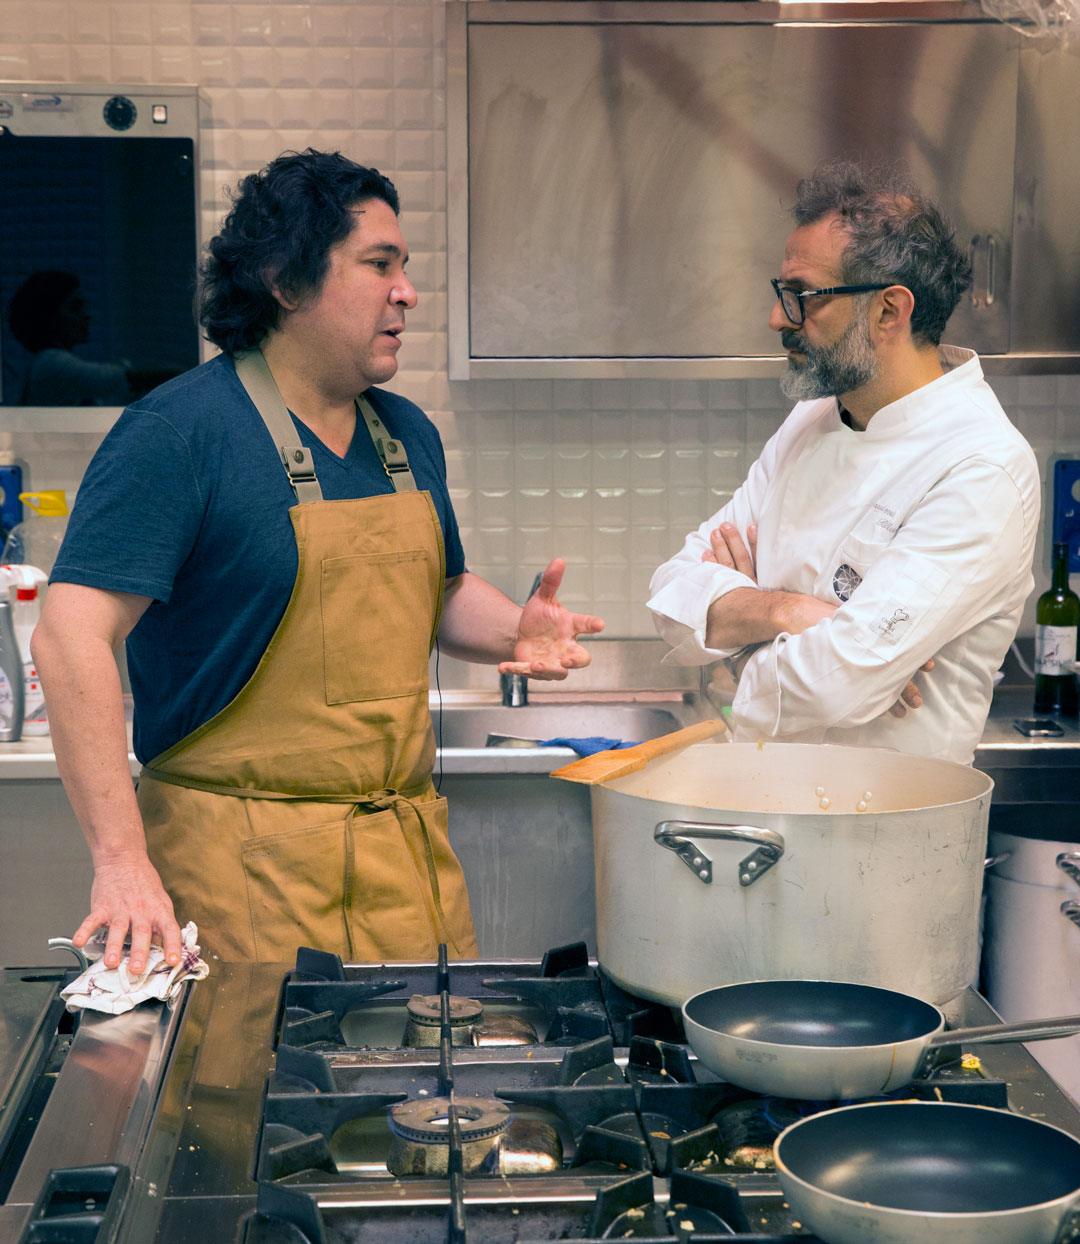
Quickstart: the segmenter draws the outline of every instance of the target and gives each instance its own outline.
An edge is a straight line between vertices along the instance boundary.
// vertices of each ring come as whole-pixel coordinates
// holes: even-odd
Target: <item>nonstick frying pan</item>
[[[854,1105],[826,1111],[801,1120],[783,1131],[774,1144],[777,1173],[793,1215],[827,1244],[1044,1244],[1054,1244],[1080,1199],[1080,1141],[1060,1129],[1009,1111],[989,1107],[927,1102],[886,1102]]]
[[[908,1085],[934,1050],[941,1045],[993,1043],[1044,1039],[1080,1033],[1080,1016],[945,1031],[945,1017],[937,1007],[901,992],[852,983],[806,980],[749,982],[713,988],[694,995],[682,1007],[686,1036],[702,1065],[733,1084],[765,1094],[806,1100],[833,1101],[879,1095]]]

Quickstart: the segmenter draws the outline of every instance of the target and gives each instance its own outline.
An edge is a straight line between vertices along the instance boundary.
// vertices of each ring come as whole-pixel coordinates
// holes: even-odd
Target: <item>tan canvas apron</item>
[[[464,880],[448,840],[446,806],[429,781],[436,750],[428,708],[428,658],[439,620],[446,568],[441,529],[429,492],[416,490],[401,443],[390,440],[368,402],[358,403],[396,492],[361,499],[324,502],[310,462],[259,351],[237,361],[238,373],[278,445],[300,503],[289,509],[298,552],[297,577],[284,615],[250,680],[224,710],[144,766],[137,789],[151,859],[173,901],[179,921],[195,920],[205,954],[225,959],[292,960],[300,944],[336,952],[351,961],[431,958],[442,940],[460,957],[478,954]]]

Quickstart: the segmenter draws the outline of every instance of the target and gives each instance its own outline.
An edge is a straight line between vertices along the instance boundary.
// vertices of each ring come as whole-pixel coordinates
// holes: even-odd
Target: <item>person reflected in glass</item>
[[[43,270],[31,274],[16,291],[9,306],[9,326],[14,337],[32,356],[22,390],[20,404],[37,406],[102,405],[125,405],[134,395],[130,379],[130,365],[124,360],[113,362],[96,362],[79,356],[75,351],[90,340],[90,318],[78,277],[68,271]]]

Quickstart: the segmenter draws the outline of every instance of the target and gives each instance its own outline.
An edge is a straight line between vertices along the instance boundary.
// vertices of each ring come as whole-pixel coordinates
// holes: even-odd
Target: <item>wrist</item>
[[[765,599],[767,621],[773,638],[783,632],[791,632],[793,623],[793,594],[782,591],[771,591],[763,594]]]
[[[765,644],[761,642],[748,644],[736,652],[725,658],[722,661],[734,681],[738,682],[750,658]]]
[[[95,871],[123,868],[141,867],[150,863],[145,842],[133,845],[99,842],[91,845],[90,849],[92,861]]]

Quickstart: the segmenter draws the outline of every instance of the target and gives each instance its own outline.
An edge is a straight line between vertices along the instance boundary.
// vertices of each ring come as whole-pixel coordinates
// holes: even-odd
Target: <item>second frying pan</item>
[[[860,984],[806,980],[745,982],[706,990],[690,998],[682,1007],[687,1039],[702,1064],[729,1082],[760,1093],[799,1099],[833,1101],[879,1095],[904,1086],[916,1077],[927,1056],[938,1046],[1046,1039],[1080,1032],[1080,1016],[946,1031],[943,1013],[931,1004],[903,993]]]

